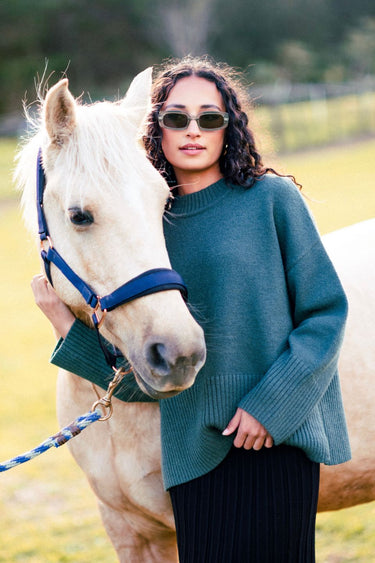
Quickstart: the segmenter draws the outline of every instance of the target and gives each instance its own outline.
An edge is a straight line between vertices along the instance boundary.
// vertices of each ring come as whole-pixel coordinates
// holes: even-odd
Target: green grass
[[[364,563],[371,563],[375,561],[375,502],[340,511],[319,514],[317,520],[316,536],[317,550],[317,561],[321,563],[339,563],[343,562]]]
[[[0,370],[0,461],[4,460],[35,446],[58,429],[55,414],[55,388],[56,370],[47,362],[55,341],[50,326],[34,304],[30,284],[31,277],[40,270],[35,244],[24,230],[17,204],[0,205],[0,246],[1,264],[0,287],[1,297],[0,350],[1,365]],[[100,521],[95,500],[83,475],[71,458],[66,447],[54,449],[30,462],[0,475],[0,563],[20,562],[25,563],[63,562],[72,563],[115,563],[116,557]],[[311,198],[325,200],[321,203],[311,203],[320,229],[323,233],[375,215],[375,197],[373,185],[373,156],[375,152],[375,140],[341,147],[290,155],[278,163],[279,168],[296,175]],[[375,502],[341,511],[318,515],[317,530],[317,547],[318,563],[335,563],[346,562],[369,563],[375,559]],[[5,163],[0,178],[12,167],[14,142],[0,143],[0,161]],[[7,181],[0,184],[0,201],[12,197]]]
[[[0,201],[8,199],[12,199],[15,197],[15,193],[14,188],[12,184],[12,176],[14,164],[13,163],[16,145],[16,141],[13,139],[0,139]]]
[[[276,160],[276,168],[285,173],[292,173],[303,186],[303,191],[310,199],[309,204],[316,219],[321,232],[325,233],[365,219],[369,219],[375,217],[375,196],[374,171],[375,139],[367,141],[347,144],[340,147],[328,147],[312,151],[299,152],[293,155],[286,155]]]

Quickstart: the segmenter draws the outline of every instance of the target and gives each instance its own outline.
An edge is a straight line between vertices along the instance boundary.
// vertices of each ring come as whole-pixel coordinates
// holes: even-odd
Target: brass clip
[[[92,405],[91,410],[92,412],[96,410],[97,406],[103,409],[104,413],[102,417],[97,420],[102,421],[108,420],[112,416],[113,410],[112,402],[111,401],[113,394],[125,375],[126,375],[132,372],[132,368],[127,370],[123,367],[118,368],[120,369],[115,370],[115,374],[111,382],[110,382],[105,396],[98,400]],[[108,411],[106,414],[106,409]]]

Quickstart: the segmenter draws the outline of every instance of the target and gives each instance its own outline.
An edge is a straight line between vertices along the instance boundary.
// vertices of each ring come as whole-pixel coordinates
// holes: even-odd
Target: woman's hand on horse
[[[223,432],[223,435],[229,435],[237,430],[237,433],[233,443],[234,446],[239,448],[242,447],[247,450],[253,449],[255,450],[259,450],[264,446],[268,448],[272,447],[273,443],[273,439],[262,424],[259,422],[252,416],[241,408],[237,408],[237,411]]]
[[[76,318],[65,304],[57,295],[55,291],[43,274],[39,274],[34,276],[31,283],[32,290],[34,294],[35,301],[38,306],[50,321],[55,331],[56,336],[59,337],[65,338],[73,324]]]

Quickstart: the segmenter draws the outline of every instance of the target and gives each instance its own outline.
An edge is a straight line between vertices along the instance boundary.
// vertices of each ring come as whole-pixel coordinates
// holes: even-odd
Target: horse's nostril
[[[163,341],[161,339],[153,339],[147,342],[144,349],[144,356],[151,371],[151,375],[155,383],[159,386],[169,386],[178,389],[186,388],[191,386],[197,371],[203,364],[205,357],[205,349],[195,348],[190,350],[182,349],[173,342]]]
[[[147,351],[147,360],[152,368],[156,369],[160,375],[168,375],[170,371],[170,366],[169,362],[167,358],[167,353],[166,346],[161,343],[155,343],[150,345]]]

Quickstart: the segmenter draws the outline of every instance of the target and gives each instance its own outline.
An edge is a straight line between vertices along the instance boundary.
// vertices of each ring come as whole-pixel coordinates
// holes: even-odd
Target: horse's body
[[[84,169],[75,171],[74,183],[68,173],[68,155],[79,166],[81,156],[71,139],[80,123],[77,109],[77,125],[68,107],[73,101],[67,95],[66,84],[55,87],[45,100],[46,135],[40,134],[22,151],[18,169],[19,183],[26,184],[24,199],[26,216],[32,214],[35,187],[30,181],[38,145],[42,146],[47,177],[45,209],[53,240],[70,263],[98,291],[107,292],[148,267],[170,267],[162,236],[163,205],[166,195],[165,186],[144,156],[135,147],[135,132],[145,113],[145,109],[133,107],[145,86],[139,80],[128,96],[128,118],[122,125],[125,138],[131,131],[129,143],[119,148],[114,141],[112,148],[114,159],[123,160],[125,190],[129,190],[131,204],[124,202],[122,192],[111,190],[110,182],[122,182],[123,178],[107,155],[104,159],[107,193],[96,191],[94,199],[89,195],[94,174]],[[174,525],[169,496],[163,489],[160,464],[159,412],[157,403],[126,403],[113,399],[114,414],[107,422],[97,423],[70,442],[71,452],[85,473],[98,499],[103,522],[122,563],[168,562],[177,560]],[[375,244],[375,220],[357,227],[349,228],[326,237],[327,247],[343,281],[350,301],[350,315],[341,364],[341,376],[353,450],[353,461],[338,467],[323,468],[320,503],[321,510],[337,509],[375,499],[375,454],[371,451],[375,436],[373,371],[375,360],[372,332],[375,304],[371,297],[375,283],[374,268],[370,256]],[[191,385],[204,355],[201,333],[187,311],[177,290],[139,299],[107,315],[102,333],[124,352],[157,392],[180,390]],[[60,371],[57,398],[59,424],[64,425],[90,408],[95,398],[91,384],[75,375]],[[145,344],[161,340],[177,354],[190,358],[185,380],[181,384],[181,374],[170,373],[167,382],[158,365],[146,366],[142,357]],[[65,234],[71,210],[78,208],[96,216],[101,212],[102,222],[113,223],[104,240],[95,240],[94,231],[81,226],[70,235]],[[83,321],[89,319],[87,308],[63,277],[54,271],[54,280],[57,291]],[[107,112],[102,128],[111,127],[111,103],[102,107]],[[94,248],[94,258],[82,239],[82,234]],[[83,245],[83,252],[72,252],[71,244]],[[107,252],[110,244],[112,249],[113,275]],[[100,157],[101,135],[97,135],[97,152]],[[65,182],[72,186],[69,192],[64,191]],[[81,187],[76,194],[72,191],[74,184]],[[35,233],[35,220],[30,224]],[[64,144],[72,145],[67,152]]]
[[[329,467],[322,465],[319,510],[334,510],[375,500],[375,453],[373,447],[375,440],[375,336],[374,332],[375,306],[375,218],[334,232],[324,236],[323,240],[341,279],[349,300],[349,314],[345,337],[340,359],[340,378],[352,449],[352,460],[342,465]]]

